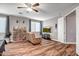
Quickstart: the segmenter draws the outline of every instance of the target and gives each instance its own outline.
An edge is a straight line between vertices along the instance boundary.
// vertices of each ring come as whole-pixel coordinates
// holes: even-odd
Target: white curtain
[[[40,32],[40,22],[36,22],[32,21],[31,24],[31,32]]]

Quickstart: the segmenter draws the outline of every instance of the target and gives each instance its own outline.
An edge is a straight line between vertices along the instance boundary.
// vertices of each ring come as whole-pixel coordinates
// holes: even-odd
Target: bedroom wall
[[[57,41],[65,43],[64,42],[65,37],[64,33],[65,29],[64,26],[65,28],[64,22],[65,24],[64,19],[64,17],[60,17],[60,18],[55,17],[55,18],[48,20],[44,21],[43,23],[43,27],[51,27],[51,34],[50,32],[51,39]],[[57,28],[55,28],[55,24],[57,24]]]
[[[52,40],[57,40],[57,28],[55,28],[55,26],[57,23],[57,17],[47,20],[46,19],[43,23],[43,27],[51,27],[51,31],[50,35]]]
[[[13,27],[15,27],[19,24],[23,26],[23,25],[26,26],[27,31],[29,31],[29,20],[30,19],[21,17],[13,16],[8,17],[10,18],[10,30],[12,33]],[[15,22],[18,20],[18,23]],[[24,24],[23,22],[24,20]]]

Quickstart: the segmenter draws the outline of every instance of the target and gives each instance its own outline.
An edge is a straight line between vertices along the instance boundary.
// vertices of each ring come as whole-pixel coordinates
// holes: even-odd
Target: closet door
[[[76,40],[76,16],[75,12],[73,12],[67,16],[66,19],[66,42],[72,42],[70,43],[74,42],[75,44]]]

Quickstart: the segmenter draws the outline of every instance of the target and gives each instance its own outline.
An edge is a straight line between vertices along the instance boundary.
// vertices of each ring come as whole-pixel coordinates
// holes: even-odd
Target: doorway
[[[73,12],[67,16],[66,17],[66,42],[69,43],[76,43],[76,12],[75,11]]]

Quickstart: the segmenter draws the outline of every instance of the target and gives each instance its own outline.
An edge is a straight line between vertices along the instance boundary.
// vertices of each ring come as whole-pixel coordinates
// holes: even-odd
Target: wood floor
[[[37,45],[34,45],[27,41],[28,42],[20,42],[10,43],[6,45],[6,50],[3,54],[3,56],[76,56],[76,46],[73,44],[65,44],[55,41],[48,40],[42,39],[42,40],[41,44]]]

